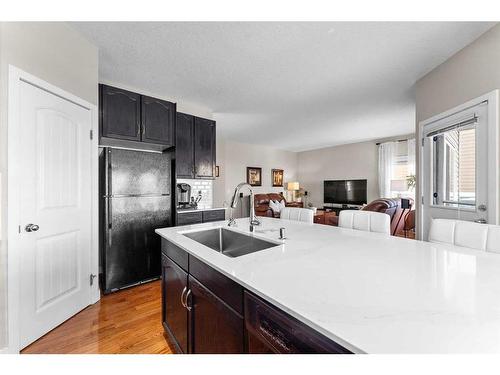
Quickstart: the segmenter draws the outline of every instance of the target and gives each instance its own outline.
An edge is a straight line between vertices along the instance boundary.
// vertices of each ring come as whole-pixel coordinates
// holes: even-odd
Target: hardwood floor
[[[159,280],[104,296],[99,302],[88,307],[24,349],[22,353],[38,354],[95,353],[157,354],[174,352],[174,346],[167,341],[161,322],[161,284]]]

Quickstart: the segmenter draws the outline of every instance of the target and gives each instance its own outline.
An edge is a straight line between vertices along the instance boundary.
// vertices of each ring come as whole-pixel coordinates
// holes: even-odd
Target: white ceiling
[[[254,23],[190,22],[138,23],[71,23],[100,49],[99,75],[102,81],[117,82],[199,105],[211,109],[217,122],[218,131],[225,137],[242,142],[268,145],[294,151],[299,151],[411,133],[415,123],[414,82],[489,29],[495,23],[465,22],[426,22],[414,23],[364,22]]]

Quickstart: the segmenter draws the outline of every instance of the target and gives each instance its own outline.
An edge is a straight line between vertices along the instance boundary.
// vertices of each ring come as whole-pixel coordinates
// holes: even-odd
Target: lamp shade
[[[406,191],[408,189],[406,180],[400,179],[402,180],[391,180],[390,185],[390,189],[391,191],[400,192]]]
[[[287,190],[292,191],[296,191],[300,189],[299,182],[288,182],[287,185]]]

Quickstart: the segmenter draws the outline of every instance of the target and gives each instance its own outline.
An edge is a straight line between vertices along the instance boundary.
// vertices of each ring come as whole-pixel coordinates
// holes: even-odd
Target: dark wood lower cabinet
[[[245,290],[244,297],[245,321],[249,339],[248,347],[250,353],[258,353],[269,352],[284,354],[315,353],[346,354],[350,352],[348,350],[292,317],[258,297],[246,291]]]
[[[181,302],[181,296],[187,292],[188,282],[188,274],[173,261],[165,255],[162,255],[162,320],[164,328],[166,329],[178,347],[177,349],[184,353],[188,353],[188,312]]]
[[[255,335],[250,332],[247,331],[247,352],[250,354],[275,354],[275,350],[274,352],[267,344],[262,341]]]
[[[192,352],[199,354],[221,354],[244,353],[244,320],[242,316],[232,309],[214,294],[195,279],[191,277],[189,279],[189,289],[191,292],[187,302],[191,309],[190,314],[190,340],[192,343]]]
[[[163,285],[162,289],[163,325],[181,352],[198,354],[281,353],[321,353],[346,354],[350,352],[340,345],[264,300],[246,290],[237,283],[172,243],[162,239],[162,269]]]

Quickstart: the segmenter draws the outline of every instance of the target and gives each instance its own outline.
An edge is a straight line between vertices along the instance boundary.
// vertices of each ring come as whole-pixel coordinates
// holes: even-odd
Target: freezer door
[[[108,169],[107,174],[107,195],[117,196],[136,195],[161,195],[170,193],[171,169],[171,157],[170,153],[156,153],[106,148],[107,165]]]
[[[106,242],[103,262],[104,270],[104,289],[105,293],[146,280],[159,277],[161,273],[161,246],[160,237],[154,233],[154,229],[171,226],[171,203],[170,196],[162,196],[160,197],[127,197],[109,198],[105,200],[107,216]]]

